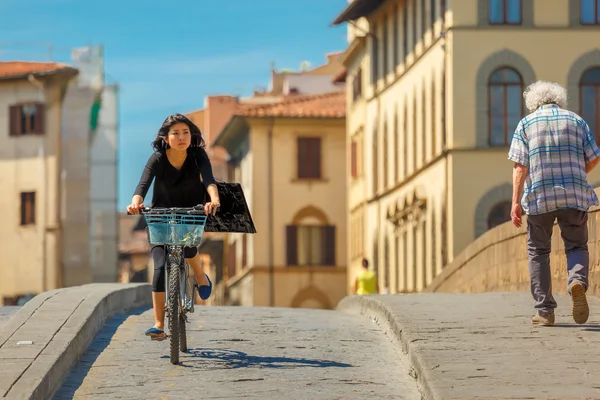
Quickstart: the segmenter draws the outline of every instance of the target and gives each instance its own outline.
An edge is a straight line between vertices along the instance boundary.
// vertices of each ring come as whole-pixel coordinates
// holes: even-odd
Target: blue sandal
[[[166,333],[163,331],[154,327],[148,329],[145,333],[146,336],[150,336],[152,340],[154,340],[161,341],[166,339],[167,337]]]
[[[209,286],[205,285],[199,286],[201,285],[196,285],[198,290],[199,295],[202,300],[207,300],[210,296],[212,292],[212,282],[207,274],[205,274],[206,277],[209,282]]]

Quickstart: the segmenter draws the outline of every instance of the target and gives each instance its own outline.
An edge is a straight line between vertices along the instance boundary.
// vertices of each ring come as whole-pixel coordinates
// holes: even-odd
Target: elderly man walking
[[[589,308],[586,297],[588,285],[589,254],[588,249],[587,211],[591,205],[598,205],[598,199],[593,189],[587,181],[587,175],[599,162],[600,151],[586,122],[578,115],[566,109],[567,94],[565,89],[557,84],[539,81],[528,87],[524,94],[526,107],[531,113],[520,121],[514,133],[508,157],[513,163],[513,190],[511,216],[513,224],[518,228],[522,224],[521,207],[527,215],[528,257],[531,291],[537,313],[531,318],[534,325],[553,326],[555,321],[554,309],[558,306],[553,297],[550,264],[551,240],[554,221],[558,221],[567,259],[568,277],[567,288],[572,300],[572,315],[575,322],[583,325],[589,318]]]

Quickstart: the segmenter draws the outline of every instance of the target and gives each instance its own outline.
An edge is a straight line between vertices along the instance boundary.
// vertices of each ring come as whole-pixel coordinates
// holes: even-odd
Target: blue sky
[[[120,84],[119,206],[122,210],[130,200],[144,165],[151,152],[150,143],[163,120],[170,113],[191,111],[203,107],[205,96],[215,94],[250,95],[255,88],[266,88],[269,82],[271,62],[275,62],[276,68],[298,68],[304,59],[314,66],[325,62],[325,53],[343,50],[346,46],[346,26],[331,27],[330,23],[347,4],[347,0],[304,0],[300,2],[285,0],[183,0],[175,1],[153,0],[108,0],[100,1],[78,0],[0,0],[0,60],[47,60],[48,56],[43,43],[52,43],[54,60],[67,62],[70,56],[69,49],[92,44],[104,44],[105,70],[109,77]]]

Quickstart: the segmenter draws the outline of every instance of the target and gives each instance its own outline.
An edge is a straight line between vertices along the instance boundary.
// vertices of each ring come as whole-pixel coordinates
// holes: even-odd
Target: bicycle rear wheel
[[[172,364],[176,364],[179,362],[180,330],[180,324],[181,318],[180,314],[181,306],[180,281],[180,270],[179,265],[174,265],[170,265],[169,278],[169,320],[170,328],[169,326],[170,336],[170,360]]]

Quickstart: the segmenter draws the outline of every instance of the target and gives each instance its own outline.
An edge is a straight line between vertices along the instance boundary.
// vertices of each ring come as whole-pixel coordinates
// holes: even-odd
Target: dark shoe
[[[165,332],[154,327],[148,329],[145,333],[146,336],[150,336],[152,340],[155,340],[160,341],[164,340],[168,337],[167,336]]]
[[[540,312],[537,312],[537,314],[533,316],[531,320],[533,325],[544,326],[553,326],[555,322],[555,317],[554,313],[548,314],[540,314]]]
[[[205,275],[206,277],[209,282],[209,286],[205,285],[199,286],[201,285],[196,285],[198,290],[199,295],[202,300],[207,300],[210,296],[212,292],[212,283],[210,279],[206,273]]]
[[[582,324],[586,323],[589,317],[589,307],[587,301],[585,288],[581,283],[577,282],[572,285],[571,288],[570,293],[572,301],[572,314],[574,321],[578,324]]]

